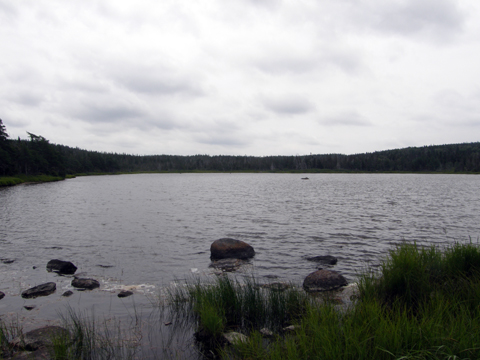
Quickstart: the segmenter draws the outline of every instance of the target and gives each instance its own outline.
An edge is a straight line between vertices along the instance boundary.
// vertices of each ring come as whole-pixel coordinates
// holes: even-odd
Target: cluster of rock
[[[212,264],[209,266],[226,271],[234,271],[240,267],[246,260],[255,256],[255,251],[253,247],[244,241],[228,238],[223,238],[212,242],[210,249]],[[347,280],[339,273],[335,271],[319,268],[318,270],[308,275],[305,279],[303,285],[304,289],[309,292],[328,291],[338,289],[348,284]],[[334,265],[338,262],[336,257],[329,255],[316,256],[306,257],[306,260],[315,262],[329,266]]]
[[[25,299],[32,299],[43,296],[48,296],[52,294],[56,291],[56,282],[46,282],[48,283],[41,284],[26,290],[21,293],[21,297]],[[54,272],[63,276],[68,275],[74,275],[77,269],[77,268],[72,262],[55,259],[48,261],[45,269],[49,272]],[[100,287],[100,283],[96,279],[82,278],[74,276],[71,282],[71,286],[79,290],[92,290]],[[121,298],[129,296],[134,292],[122,290],[117,296]],[[71,296],[73,292],[69,290],[61,295],[65,297]],[[5,297],[5,293],[0,291],[0,300]],[[25,309],[31,309],[36,306],[26,306]]]

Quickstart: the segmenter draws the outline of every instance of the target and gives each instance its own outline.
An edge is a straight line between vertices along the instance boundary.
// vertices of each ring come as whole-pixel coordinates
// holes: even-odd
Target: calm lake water
[[[14,260],[10,264],[0,263],[0,290],[8,295],[0,302],[0,313],[14,312],[26,317],[39,316],[53,317],[53,310],[68,301],[86,306],[97,304],[101,295],[132,285],[139,294],[154,294],[173,281],[211,272],[209,247],[215,239],[230,237],[248,242],[256,249],[256,256],[240,273],[254,274],[260,281],[274,278],[301,283],[305,276],[316,269],[316,264],[305,260],[304,256],[321,255],[335,255],[339,261],[333,268],[354,282],[357,273],[369,265],[376,265],[394,245],[404,240],[427,244],[447,245],[457,241],[478,241],[480,234],[480,177],[471,175],[357,174],[308,174],[309,180],[302,180],[303,174],[142,174],[130,175],[84,177],[53,183],[26,185],[0,189],[0,258]],[[60,297],[61,293],[70,287],[71,278],[45,272],[46,263],[53,258],[72,261],[78,268],[77,273],[97,279],[102,283],[101,290],[74,296],[72,301]],[[56,281],[58,294],[32,300],[21,300],[20,291],[48,281]],[[117,307],[111,298],[106,310],[119,314],[128,310],[126,299]],[[28,312],[22,308],[27,303],[35,303],[38,308]]]

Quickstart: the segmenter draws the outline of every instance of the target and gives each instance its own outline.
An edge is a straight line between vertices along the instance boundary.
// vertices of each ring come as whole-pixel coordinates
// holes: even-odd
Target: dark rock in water
[[[253,247],[246,243],[242,241],[229,238],[223,238],[213,242],[210,249],[211,253],[211,259],[216,260],[228,258],[247,259],[253,257],[255,254]]]
[[[47,296],[55,292],[56,288],[56,284],[54,282],[51,282],[36,286],[25,291],[21,294],[22,298],[35,298],[41,296]]]
[[[240,259],[231,258],[227,258],[227,259],[214,260],[209,266],[210,267],[221,270],[227,272],[231,272],[236,271],[239,267],[245,263],[245,261]]]
[[[5,264],[10,264],[14,262],[16,260],[12,259],[1,259],[1,261]]]
[[[112,265],[107,265],[97,264],[96,266],[103,268],[111,268],[114,266]]]
[[[333,290],[341,287],[347,285],[347,281],[342,275],[335,271],[327,270],[317,270],[306,277],[303,284],[304,289],[311,292],[318,291],[324,291]]]
[[[5,297],[5,293],[4,293],[0,291],[0,300],[4,298]]]
[[[69,291],[65,291],[62,295],[64,297],[68,297],[74,294],[73,293],[71,290],[67,290]]]
[[[70,336],[68,330],[58,326],[47,326],[42,328],[41,328],[30,331],[17,337],[13,339],[11,344],[16,348],[24,349],[30,351],[34,351],[39,349],[43,347],[49,347],[53,346],[54,340],[60,337],[64,337],[69,338]]]
[[[84,289],[92,290],[96,288],[100,287],[100,283],[96,280],[92,279],[83,279],[75,278],[71,283],[72,286],[77,288]]]
[[[300,179],[304,180],[309,180],[309,178],[307,177],[305,177]]]
[[[306,257],[306,260],[311,261],[318,262],[324,264],[331,265],[335,265],[337,262],[337,258],[333,256],[329,255],[325,255],[323,256],[318,256]]]
[[[126,290],[122,290],[118,295],[119,298],[123,298],[133,295],[133,292],[131,291]]]
[[[62,274],[70,275],[75,273],[77,269],[77,267],[72,263],[68,261],[64,261],[56,259],[52,260],[50,260],[47,264],[46,269],[47,267],[47,271],[51,272],[53,271]]]
[[[25,305],[24,308],[29,311],[34,309],[37,307],[34,305]]]

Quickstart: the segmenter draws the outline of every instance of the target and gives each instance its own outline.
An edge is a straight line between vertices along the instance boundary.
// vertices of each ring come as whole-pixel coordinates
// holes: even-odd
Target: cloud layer
[[[260,155],[322,153],[355,153],[410,146],[478,141],[480,90],[478,83],[480,5],[473,1],[437,0],[396,0],[387,2],[378,0],[297,1],[289,0],[209,0],[202,2],[140,0],[134,3],[123,0],[68,2],[60,0],[27,0],[20,2],[0,0],[0,37],[2,52],[0,59],[0,115],[11,137],[26,137],[26,131],[41,135],[53,142],[94,150],[143,154],[209,154]]]

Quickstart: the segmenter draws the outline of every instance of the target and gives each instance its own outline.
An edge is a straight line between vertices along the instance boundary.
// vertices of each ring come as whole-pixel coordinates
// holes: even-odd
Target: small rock
[[[14,262],[16,260],[12,259],[2,259],[2,262],[5,264],[10,264]]]
[[[0,300],[4,298],[5,297],[5,293],[4,293],[0,291]]]
[[[274,335],[272,331],[266,328],[263,328],[260,330],[260,334],[261,332],[262,336],[267,337],[273,337],[273,335]]]
[[[73,293],[71,290],[68,290],[66,291],[61,295],[64,297],[68,297],[74,294]]]
[[[77,288],[91,290],[100,287],[100,283],[96,280],[92,279],[83,279],[75,278],[71,283],[72,286]]]
[[[295,331],[298,327],[299,326],[291,325],[289,326],[288,326],[282,329],[285,332],[291,332]]]
[[[54,282],[51,282],[36,286],[25,291],[21,294],[22,298],[35,298],[41,296],[47,296],[55,292],[56,288],[56,284]]]
[[[24,349],[30,351],[34,351],[44,347],[52,346],[55,338],[64,337],[70,337],[69,332],[65,329],[61,327],[57,326],[47,326],[42,328],[41,328],[30,331],[17,337],[13,339],[11,344],[16,348]]]
[[[263,284],[262,287],[265,288],[278,291],[282,291],[286,290],[291,287],[291,285],[287,283],[283,282],[271,282],[273,283]]]
[[[311,292],[320,291],[325,291],[337,289],[343,286],[347,285],[347,281],[342,275],[335,271],[327,270],[317,270],[306,277],[303,284],[304,289]]]
[[[29,311],[34,309],[37,307],[34,305],[25,305],[24,308]]]
[[[325,255],[321,256],[318,256],[306,257],[306,260],[311,261],[317,262],[328,265],[335,265],[337,262],[338,261],[336,257],[329,255]]]
[[[242,241],[229,238],[223,238],[213,242],[210,249],[211,253],[211,259],[216,260],[228,258],[247,259],[253,257],[255,254],[253,247],[246,243]]]
[[[122,290],[118,295],[119,298],[123,298],[133,295],[133,292],[131,291],[126,290]]]
[[[77,267],[72,263],[68,261],[59,260],[57,259],[53,259],[48,262],[46,267],[47,271],[51,272],[53,271],[62,274],[70,275],[75,273],[77,269]]]
[[[243,343],[248,341],[248,337],[243,334],[236,332],[227,332],[229,333],[224,333],[223,336],[227,342],[228,343],[232,345],[234,345],[243,342]]]

